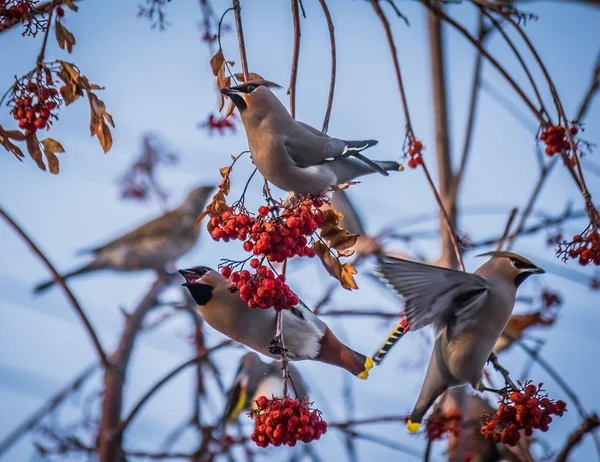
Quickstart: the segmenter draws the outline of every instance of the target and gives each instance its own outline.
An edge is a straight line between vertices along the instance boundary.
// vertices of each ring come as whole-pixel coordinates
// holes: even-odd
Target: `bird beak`
[[[535,268],[527,269],[528,272],[535,274],[543,274],[547,272],[543,269],[538,267]]]
[[[220,93],[226,96],[231,97],[232,95],[236,95],[240,93],[239,91],[232,88],[221,88],[220,91]]]
[[[196,274],[196,273],[188,269],[181,269],[177,271],[184,277],[186,281],[182,286],[186,286],[196,281],[201,278]]]

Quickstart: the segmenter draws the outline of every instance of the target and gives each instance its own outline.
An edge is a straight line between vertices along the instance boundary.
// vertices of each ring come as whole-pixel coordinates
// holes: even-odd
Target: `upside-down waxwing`
[[[206,322],[215,329],[230,338],[268,357],[279,359],[281,355],[270,352],[270,347],[276,333],[276,311],[272,309],[251,308],[241,298],[238,291],[229,290],[229,281],[218,272],[204,266],[197,266],[192,268],[178,270],[186,281],[183,285],[187,288],[198,306],[201,314]],[[301,301],[289,310],[283,310],[283,337],[288,360],[315,360],[342,368],[361,379],[366,379],[373,364],[372,359],[351,349],[340,341],[322,320],[318,317]]]
[[[376,172],[389,177],[388,171],[399,170],[399,163],[392,161],[373,161],[362,155],[362,151],[377,144],[377,140],[349,141],[333,138],[318,130],[294,119],[270,89],[280,85],[261,79],[255,79],[233,87],[220,89],[221,93],[229,97],[239,110],[246,132],[253,162],[262,176],[280,189],[302,195],[310,194],[315,196],[332,186],[342,184],[364,175]]]
[[[223,423],[234,422],[242,411],[248,411],[256,407],[255,400],[264,395],[269,399],[273,396],[282,396],[283,382],[280,362],[272,361],[268,363],[262,361],[257,353],[252,351],[245,354],[242,358],[232,385],[228,392],[226,404],[222,419]],[[307,396],[306,387],[297,369],[292,363],[288,363],[289,387],[291,397],[303,399]]]
[[[99,247],[79,251],[78,254],[91,253],[94,259],[89,263],[63,275],[63,279],[68,279],[78,275],[100,270],[131,271],[150,269],[163,270],[167,264],[173,264],[196,244],[199,236],[200,228],[195,226],[195,220],[202,211],[214,186],[201,186],[192,190],[180,206]],[[34,287],[34,293],[40,293],[51,287],[56,281],[50,280]]]
[[[376,274],[403,298],[405,315],[411,330],[418,330],[432,323],[436,329],[436,340],[419,397],[408,422],[408,430],[416,433],[424,415],[439,396],[451,387],[468,384],[480,392],[484,389],[481,382],[482,370],[513,311],[517,289],[524,280],[531,275],[546,272],[522,256],[509,251],[492,251],[484,254],[492,257],[473,273],[468,273],[390,257],[379,257]]]

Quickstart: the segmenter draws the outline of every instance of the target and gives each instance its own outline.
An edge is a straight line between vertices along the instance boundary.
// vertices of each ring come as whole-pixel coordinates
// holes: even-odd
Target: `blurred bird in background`
[[[273,396],[281,396],[283,385],[282,373],[280,363],[275,361],[263,362],[256,352],[248,352],[242,358],[232,385],[227,394],[227,401],[221,421],[222,425],[235,422],[240,414],[244,411],[248,412],[255,407],[255,400],[262,395],[270,399]],[[307,396],[306,386],[294,364],[288,363],[288,367],[291,397],[303,399]]]
[[[163,271],[168,264],[172,265],[182,256],[192,249],[199,237],[200,227],[195,227],[195,221],[197,217],[204,209],[208,198],[214,186],[199,186],[192,190],[180,206],[101,246],[76,252],[78,254],[91,253],[94,258],[91,262],[67,273],[62,278],[66,280],[76,276],[99,270],[128,271],[135,271],[149,269]],[[51,287],[56,281],[50,280],[34,287],[34,293],[39,294]]]
[[[279,359],[279,355],[270,351],[276,332],[276,311],[272,309],[251,309],[241,298],[238,291],[230,291],[228,279],[209,267],[197,266],[192,268],[178,270],[186,282],[182,285],[187,288],[198,306],[203,319],[211,326],[228,337],[258,352],[274,359]],[[314,360],[340,367],[361,379],[366,380],[373,365],[372,359],[351,349],[340,341],[323,321],[301,302],[288,310],[283,310],[283,331],[286,353],[290,360]]]

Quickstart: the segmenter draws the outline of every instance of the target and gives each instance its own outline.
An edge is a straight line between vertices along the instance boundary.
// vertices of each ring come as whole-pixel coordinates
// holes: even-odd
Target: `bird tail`
[[[321,347],[319,353],[315,359],[320,361],[340,367],[344,369],[363,380],[367,379],[374,364],[372,358],[364,355],[353,350],[341,342],[333,333],[329,328],[327,328],[321,341]]]
[[[95,265],[95,262],[91,262],[91,263],[82,267],[67,273],[62,276],[63,279],[66,280],[72,277],[92,271],[98,269]],[[42,293],[48,289],[56,283],[56,280],[52,279],[38,285],[34,287],[33,291],[36,295]]]
[[[380,364],[391,349],[409,330],[409,325],[404,317],[400,322],[392,331],[388,336],[386,340],[373,356],[373,360],[376,365]]]
[[[362,151],[378,144],[378,140],[364,140],[362,141],[346,141],[346,145],[343,152],[342,157],[352,156],[370,166],[372,169],[385,176],[389,176],[388,170],[395,170],[399,168],[399,164],[394,162],[382,162],[374,161],[361,154]],[[395,164],[395,167],[381,165],[386,164]]]

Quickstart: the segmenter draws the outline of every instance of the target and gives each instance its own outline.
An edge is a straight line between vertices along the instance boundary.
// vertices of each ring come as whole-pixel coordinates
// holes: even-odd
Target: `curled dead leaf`
[[[210,65],[214,76],[217,76],[220,70],[223,66],[225,61],[223,53],[221,48],[219,48],[217,52],[214,54],[210,60]]]
[[[41,170],[46,171],[46,167],[43,161],[43,157],[39,142],[35,134],[36,133],[28,133],[26,136],[26,144],[28,152],[37,165]]]
[[[340,224],[341,220],[342,220],[344,215],[331,208],[324,211],[324,220],[320,227],[322,229],[330,225],[336,226]]]
[[[358,289],[358,286],[354,278],[354,274],[357,274],[357,270],[354,267],[347,263],[344,263],[341,268],[341,276],[339,279],[343,288],[350,290],[354,289]]]
[[[68,8],[76,12],[78,11],[78,7],[74,4],[72,0],[62,0],[62,3],[66,5]]]
[[[350,234],[348,231],[341,229],[339,233],[335,234],[330,241],[330,246],[337,250],[345,250],[350,248],[354,246],[359,238],[359,234]]]
[[[13,130],[4,130],[2,126],[0,126],[0,143],[5,149],[13,154],[17,159],[21,161],[25,157],[21,149],[10,140],[13,139],[19,141],[25,141],[25,135],[19,131]]]
[[[59,174],[59,160],[55,154],[64,152],[63,146],[57,141],[51,138],[45,138],[41,143],[45,155],[48,162],[48,166],[51,173],[55,174]]]
[[[56,37],[58,44],[61,49],[67,49],[68,53],[71,53],[76,42],[76,40],[73,34],[59,21],[55,21],[55,29]]]

